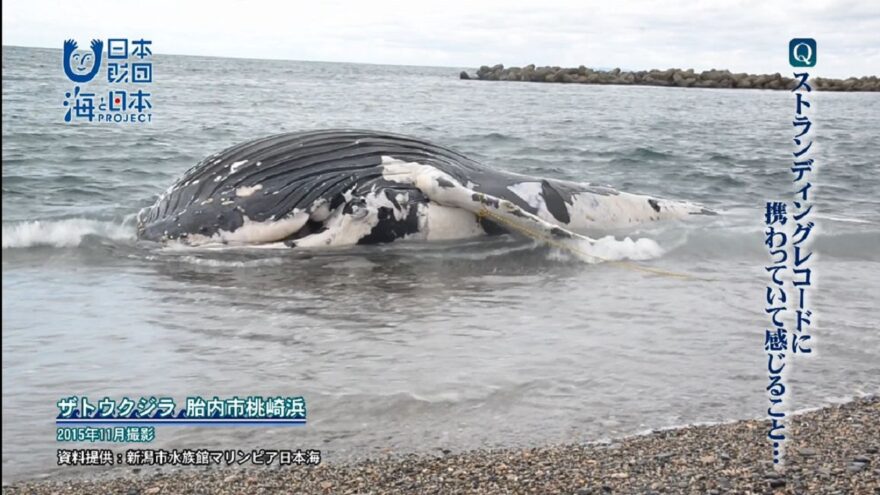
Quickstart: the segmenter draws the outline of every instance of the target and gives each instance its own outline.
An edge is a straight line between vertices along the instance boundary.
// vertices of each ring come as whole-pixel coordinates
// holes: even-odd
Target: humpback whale
[[[293,247],[311,247],[385,243],[400,240],[449,240],[509,232],[532,233],[533,237],[580,244],[587,249],[594,242],[589,233],[714,212],[697,204],[617,191],[607,186],[523,175],[487,167],[453,150],[411,136],[362,130],[334,129],[274,135],[239,144],[205,158],[189,170],[151,205],[137,213],[137,234],[140,239],[161,242],[176,241],[192,245],[213,244],[268,244]]]

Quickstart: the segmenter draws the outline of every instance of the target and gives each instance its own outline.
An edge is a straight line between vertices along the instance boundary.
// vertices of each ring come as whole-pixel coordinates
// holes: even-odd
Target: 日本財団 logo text
[[[65,111],[64,122],[80,121],[118,123],[143,123],[152,122],[153,101],[150,86],[153,82],[152,41],[143,39],[111,38],[105,41],[96,39],[91,41],[89,49],[80,49],[76,41],[71,38],[63,42],[63,69],[67,78],[74,84],[65,91],[63,105]]]

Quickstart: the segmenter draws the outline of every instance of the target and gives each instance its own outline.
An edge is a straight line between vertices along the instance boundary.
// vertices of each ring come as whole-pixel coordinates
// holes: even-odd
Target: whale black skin
[[[456,177],[465,178],[468,174],[480,175],[483,167],[466,156],[420,139],[394,134],[354,130],[322,130],[281,134],[250,141],[229,148],[206,158],[190,169],[155,204],[138,215],[138,238],[155,241],[184,239],[195,234],[210,237],[221,231],[231,232],[242,226],[245,216],[256,223],[281,218],[295,209],[308,210],[319,200],[325,200],[332,211],[347,202],[343,194],[353,188],[352,195],[358,197],[375,187],[385,190],[390,197],[408,191],[410,203],[427,202],[427,198],[415,187],[384,180],[382,164],[382,156],[432,165]],[[383,222],[373,235],[363,239],[363,243],[387,242],[416,231],[417,226],[411,219],[403,225],[389,221]],[[262,185],[261,191],[246,197],[235,196],[235,189]],[[235,173],[230,173],[231,164],[247,160]],[[307,234],[321,227],[316,225],[306,224]]]
[[[443,173],[435,185],[441,188],[463,185],[489,197],[504,199],[532,215],[539,215],[539,208],[508,189],[526,181],[539,182],[543,201],[545,220],[565,226],[572,222],[572,207],[576,196],[585,193],[598,197],[622,194],[609,187],[530,177],[489,168],[460,153],[415,137],[367,130],[332,129],[274,135],[239,144],[207,157],[190,169],[150,207],[143,209],[138,215],[137,236],[142,240],[161,241],[212,238],[219,233],[236,231],[247,222],[271,222],[288,217],[296,211],[312,215],[302,227],[279,238],[261,240],[296,245],[296,240],[325,230],[323,221],[330,212],[358,216],[368,194],[384,194],[394,207],[378,207],[378,221],[369,232],[356,241],[362,245],[389,242],[419,232],[418,205],[428,204],[432,200],[416,185],[387,179],[384,164],[391,160],[428,166]],[[505,227],[480,216],[474,218],[487,234],[505,233]],[[645,211],[660,211],[658,200],[640,196],[650,201]],[[407,203],[400,206],[401,197]]]

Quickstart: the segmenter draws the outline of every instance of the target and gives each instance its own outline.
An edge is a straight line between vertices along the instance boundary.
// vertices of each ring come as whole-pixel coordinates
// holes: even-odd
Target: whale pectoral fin
[[[412,184],[433,201],[442,205],[460,208],[492,221],[509,231],[521,234],[547,244],[572,250],[589,261],[597,261],[601,259],[591,253],[595,240],[571,231],[556,224],[547,221],[527,211],[508,200],[480,192],[465,186],[451,176],[431,166],[398,161],[385,164],[385,178]]]

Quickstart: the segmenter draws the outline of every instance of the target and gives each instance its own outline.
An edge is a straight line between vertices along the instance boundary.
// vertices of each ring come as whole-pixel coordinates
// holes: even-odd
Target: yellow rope
[[[486,217],[490,218],[524,234],[528,237],[538,240],[554,247],[572,252],[582,257],[593,258],[606,262],[616,264],[625,268],[670,277],[684,279],[710,281],[710,279],[700,278],[689,274],[648,267],[627,261],[606,259],[592,254],[589,254],[573,246],[559,242],[552,238],[539,232],[535,232],[523,226],[510,221],[490,211],[484,207],[478,212],[478,218],[481,220]]]

